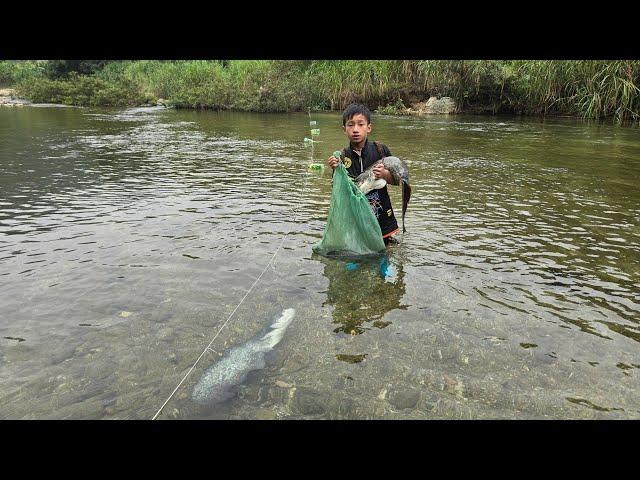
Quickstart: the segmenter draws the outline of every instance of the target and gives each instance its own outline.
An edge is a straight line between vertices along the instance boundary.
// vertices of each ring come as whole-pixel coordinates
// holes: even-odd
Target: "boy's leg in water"
[[[392,236],[388,236],[390,237],[383,238],[383,239],[385,246],[388,246],[390,244],[398,244],[399,242]]]

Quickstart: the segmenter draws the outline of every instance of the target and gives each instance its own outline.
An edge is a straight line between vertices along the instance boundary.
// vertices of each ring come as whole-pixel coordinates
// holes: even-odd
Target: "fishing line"
[[[291,231],[292,227],[290,227],[283,237],[279,245],[258,277],[251,286],[239,303],[234,309],[215,335],[204,349],[198,358],[172,392],[153,417],[152,420],[156,419],[190,374],[208,350],[209,351],[215,351],[210,348],[213,343],[234,314],[260,280],[273,261],[283,245],[286,238]],[[307,168],[307,173],[304,177],[304,183],[300,203],[291,210],[295,213],[291,223],[295,225],[297,218],[297,212],[302,204],[306,190],[307,180],[310,175]]]

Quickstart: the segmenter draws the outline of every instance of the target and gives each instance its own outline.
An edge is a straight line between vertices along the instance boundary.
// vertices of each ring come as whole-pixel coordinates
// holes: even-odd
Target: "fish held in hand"
[[[411,194],[411,187],[409,181],[409,171],[407,165],[397,157],[391,156],[383,158],[372,165],[355,179],[355,182],[365,195],[375,189],[383,188],[388,183],[382,178],[376,179],[373,171],[374,167],[381,164],[390,172],[395,184],[402,185],[402,210],[403,232],[406,232],[404,221],[405,214]]]

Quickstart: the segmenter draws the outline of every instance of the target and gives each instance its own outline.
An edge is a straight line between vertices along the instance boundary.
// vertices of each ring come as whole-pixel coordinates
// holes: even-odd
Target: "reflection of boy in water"
[[[381,143],[368,141],[368,135],[373,128],[370,122],[371,114],[365,105],[350,104],[343,113],[343,129],[350,142],[349,147],[343,149],[345,167],[350,178],[354,179],[373,164],[382,158],[391,155],[389,148]],[[398,242],[391,236],[400,231],[394,214],[386,184],[382,189],[373,190],[366,195],[373,211],[380,225],[385,245]],[[389,184],[397,185],[389,171],[381,164],[373,168],[375,179],[383,178]],[[327,159],[327,164],[334,170],[337,166],[340,160],[332,156]]]
[[[373,259],[362,260],[352,263],[342,260],[327,258],[313,253],[313,258],[319,260],[325,265],[324,274],[329,280],[327,299],[323,305],[334,305],[333,322],[340,325],[333,331],[337,333],[343,332],[354,335],[362,333],[370,327],[362,325],[370,321],[373,327],[383,328],[392,323],[381,320],[386,313],[395,309],[407,310],[407,306],[400,303],[405,292],[404,273],[401,264],[390,263],[389,256],[377,257]]]

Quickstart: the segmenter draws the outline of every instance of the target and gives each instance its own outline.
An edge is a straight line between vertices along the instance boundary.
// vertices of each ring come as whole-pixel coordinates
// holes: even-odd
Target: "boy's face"
[[[364,143],[368,135],[371,131],[372,127],[365,116],[361,114],[357,114],[347,120],[345,126],[342,127],[345,133],[353,145],[361,147]]]

